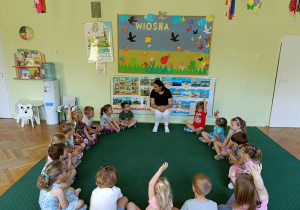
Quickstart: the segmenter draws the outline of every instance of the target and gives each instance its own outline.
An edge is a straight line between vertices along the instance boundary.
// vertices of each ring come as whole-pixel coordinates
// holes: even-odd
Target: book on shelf
[[[34,59],[31,57],[26,57],[25,60],[25,66],[33,66],[34,62]]]
[[[30,79],[30,73],[29,69],[21,69],[19,70],[20,74],[20,78],[23,79]]]
[[[33,66],[40,66],[41,64],[41,56],[39,55],[34,55],[33,58]]]
[[[24,66],[25,64],[25,57],[23,53],[19,52],[17,53],[16,54],[16,60],[17,64],[16,62],[17,66]]]

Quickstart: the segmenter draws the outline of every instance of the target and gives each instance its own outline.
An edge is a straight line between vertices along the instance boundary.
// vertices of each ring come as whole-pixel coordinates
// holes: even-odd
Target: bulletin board
[[[122,112],[121,103],[127,101],[130,105],[131,111],[135,114],[153,114],[150,105],[150,94],[153,89],[154,81],[157,80],[161,80],[164,84],[171,92],[173,96],[173,104],[172,115],[194,115],[197,102],[203,101],[202,93],[206,93],[207,109],[207,116],[212,116],[213,114],[214,91],[216,82],[215,78],[173,77],[155,76],[157,77],[141,76],[111,76],[111,102],[114,112],[117,113]]]
[[[203,16],[167,16],[161,13],[158,15],[149,14],[145,15],[118,15],[118,67],[120,73],[174,74],[183,75],[207,75],[209,70],[209,66],[213,24],[213,15]]]

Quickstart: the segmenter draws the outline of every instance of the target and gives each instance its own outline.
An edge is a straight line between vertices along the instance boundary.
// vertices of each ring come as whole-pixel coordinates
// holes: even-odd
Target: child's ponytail
[[[103,116],[103,112],[104,114],[107,110],[108,112],[109,107],[111,107],[111,105],[109,104],[104,105],[101,109],[100,112],[101,117]]]
[[[52,162],[46,166],[45,173],[40,175],[37,181],[37,186],[39,189],[43,189],[47,191],[51,190],[52,186],[55,181],[57,181],[59,175],[62,174],[65,167],[61,160],[57,160]]]
[[[262,157],[262,153],[260,148],[258,148],[251,144],[244,144],[243,146],[242,144],[242,149],[244,153],[245,153],[250,157],[252,161],[256,162],[260,162]]]

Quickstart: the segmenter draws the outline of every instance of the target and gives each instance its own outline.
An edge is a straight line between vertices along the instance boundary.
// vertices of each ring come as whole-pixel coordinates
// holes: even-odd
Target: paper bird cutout
[[[198,38],[199,40],[202,39],[202,38],[201,34]]]
[[[209,43],[206,45],[204,46],[207,48],[211,47],[210,46]]]
[[[134,16],[133,16],[131,17],[129,18],[131,19],[128,19],[129,24],[133,25],[135,24],[133,23],[138,21],[134,19]]]
[[[212,27],[210,25],[210,28],[207,28],[207,24],[205,24],[204,29],[203,33],[204,32],[207,34],[211,34],[211,31],[210,31]]]
[[[201,51],[203,48],[202,44],[200,47],[198,47]]]
[[[194,31],[193,29],[193,32],[194,34],[198,34],[198,29]]]
[[[132,36],[132,31],[131,33],[130,31],[129,36],[127,39],[131,42],[135,42],[136,40],[133,39],[137,36],[136,35]]]
[[[191,26],[188,26],[190,27],[186,29],[189,33],[191,30]]]
[[[125,53],[126,52],[130,49],[129,48],[128,46],[124,48]]]
[[[189,39],[192,41],[194,41],[194,37],[193,37]]]
[[[185,17],[183,16],[181,20],[183,23],[185,21]]]
[[[198,59],[200,62],[203,61],[203,57],[199,58]]]
[[[196,46],[200,45],[200,40],[197,42],[195,42],[195,45],[198,45]]]
[[[127,32],[127,27],[123,28],[122,29],[122,30],[124,33]]]
[[[171,39],[169,39],[173,41],[174,42],[180,41],[177,39],[179,35],[178,33],[175,37],[174,32],[172,32],[171,35]]]
[[[191,25],[193,24],[193,19],[192,18],[191,20],[187,22]]]

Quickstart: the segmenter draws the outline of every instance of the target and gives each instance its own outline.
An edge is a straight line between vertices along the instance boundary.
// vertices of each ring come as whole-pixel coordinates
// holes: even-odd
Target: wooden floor
[[[60,131],[60,125],[47,125],[44,121],[39,125],[32,128],[31,125],[27,125],[23,128],[12,119],[0,119],[0,196],[39,161],[46,156],[47,151],[51,135]],[[260,129],[276,142],[292,154],[300,161],[300,128],[266,128],[260,127]]]

